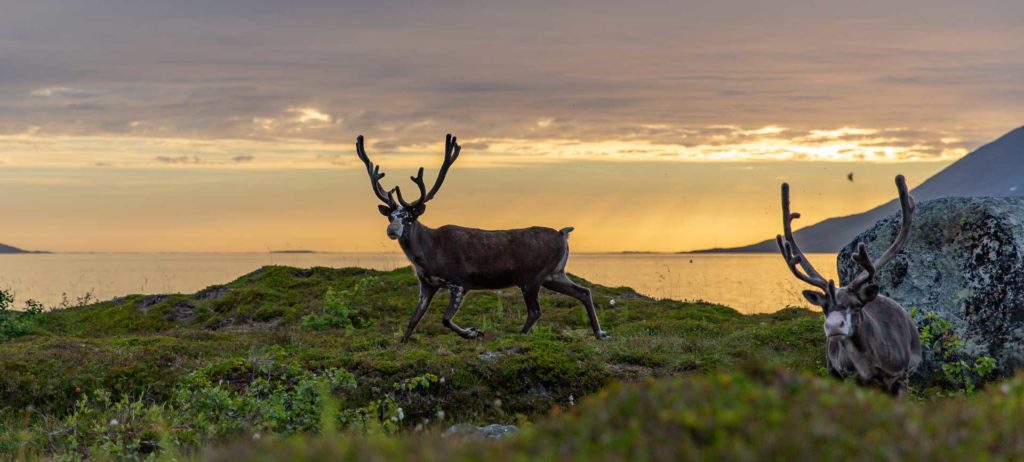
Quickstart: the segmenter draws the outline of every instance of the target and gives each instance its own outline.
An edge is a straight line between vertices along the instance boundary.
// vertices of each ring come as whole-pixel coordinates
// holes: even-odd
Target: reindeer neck
[[[422,224],[418,220],[411,223],[399,239],[399,243],[403,251],[409,260],[417,266],[422,268],[431,256],[429,253],[433,251],[432,245],[434,229]]]
[[[855,328],[853,336],[843,339],[842,344],[843,348],[856,369],[858,374],[862,380],[867,380],[873,377],[875,373],[873,366],[874,362],[873,357],[876,354],[871,349],[867,340],[871,336],[877,331],[874,320],[863,312],[859,323]]]
[[[848,338],[846,344],[847,348],[853,353],[858,354],[868,354],[869,343],[865,340],[877,331],[877,327],[873,318],[867,313],[862,311],[859,321],[854,330],[854,335]]]

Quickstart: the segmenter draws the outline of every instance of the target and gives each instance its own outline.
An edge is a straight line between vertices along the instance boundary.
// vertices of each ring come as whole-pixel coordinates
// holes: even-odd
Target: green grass
[[[428,433],[389,438],[343,435],[301,436],[256,442],[240,440],[201,452],[202,459],[227,462],[280,460],[299,461],[335,460],[340,461],[630,461],[725,460],[752,461],[835,460],[892,461],[1019,460],[1024,456],[1024,431],[1019,427],[1024,415],[1024,378],[1008,381],[970,398],[958,397],[926,402],[896,401],[878,392],[817,377],[756,369],[744,372],[722,373],[611,385],[571,409],[557,408],[545,419],[500,442],[463,441]]]
[[[817,378],[825,373],[819,313],[795,307],[749,317],[725,306],[649,299],[626,288],[591,286],[609,342],[594,340],[580,302],[554,293],[542,292],[543,317],[530,335],[516,334],[526,317],[518,290],[470,292],[456,321],[485,331],[484,340],[465,340],[440,325],[447,295],[439,295],[409,344],[398,342],[419,295],[416,280],[409,267],[389,271],[269,266],[233,282],[189,295],[129,296],[107,302],[36,314],[28,334],[0,343],[0,459],[65,458],[221,457],[229,451],[256,455],[270,448],[277,457],[381,459],[394,455],[423,460],[626,458],[671,459],[678,455],[739,458],[757,454],[823,454],[810,447],[781,450],[754,437],[769,425],[751,421],[781,413],[775,435],[810,431],[827,424],[841,429],[847,418],[877,420],[888,426],[923,418],[935,406],[972,406],[992,396],[963,403],[956,398],[935,403],[896,405],[884,394]],[[448,425],[464,423],[517,423],[528,428],[501,447],[460,444],[435,435]],[[909,414],[871,414],[895,406]],[[849,409],[844,396],[854,396],[862,408]],[[834,454],[853,454],[849,443]],[[818,439],[803,439],[792,444],[810,445]],[[688,427],[694,415],[700,431]]]

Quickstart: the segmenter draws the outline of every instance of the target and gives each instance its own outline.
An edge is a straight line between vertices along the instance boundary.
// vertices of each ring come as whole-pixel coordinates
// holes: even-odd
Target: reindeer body
[[[568,257],[567,231],[563,233],[550,228],[539,227],[494,231],[448,225],[433,229],[416,222],[399,240],[401,248],[414,267],[419,278],[438,286],[457,285],[468,290],[481,289],[498,289],[538,285],[554,275],[563,271]]]
[[[921,363],[922,351],[918,331],[911,317],[900,305],[887,297],[880,295],[863,307],[853,335],[845,337],[829,337],[827,341],[827,360],[830,372],[841,379],[856,377],[861,384],[875,382],[891,394],[898,395],[906,391],[908,375]]]
[[[527,307],[527,318],[521,332],[528,333],[540,317],[539,290],[543,287],[578,299],[585,307],[595,336],[601,340],[609,337],[601,330],[589,289],[573,283],[564,272],[568,256],[568,234],[573,230],[570,226],[559,231],[541,227],[492,231],[449,225],[434,229],[419,223],[418,217],[424,213],[426,204],[439,190],[449,169],[458,157],[462,149],[450,133],[446,138],[444,162],[432,189],[428,192],[423,181],[423,167],[412,180],[419,188],[420,198],[411,202],[405,202],[399,187],[386,192],[378,181],[385,176],[369,159],[364,149],[362,136],[357,137],[356,152],[366,167],[374,193],[384,204],[379,206],[380,213],[389,218],[388,236],[398,241],[403,251],[412,264],[419,280],[420,290],[419,302],[402,339],[407,341],[425,313],[437,291],[446,287],[450,293],[450,302],[443,319],[444,325],[464,338],[479,338],[483,334],[473,327],[461,328],[453,320],[468,290],[519,287]]]

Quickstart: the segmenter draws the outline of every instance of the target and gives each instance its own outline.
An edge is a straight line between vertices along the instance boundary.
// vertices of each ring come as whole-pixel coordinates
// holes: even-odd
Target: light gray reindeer
[[[777,236],[777,244],[791,271],[799,279],[817,288],[821,291],[807,290],[802,293],[810,303],[822,307],[826,316],[824,331],[827,338],[827,360],[829,373],[841,379],[856,376],[860,384],[876,383],[893,396],[900,396],[908,390],[908,378],[921,362],[922,352],[918,331],[912,319],[903,307],[891,299],[879,294],[879,287],[872,282],[876,270],[891,260],[904,246],[909,238],[915,202],[909,193],[903,176],[899,174],[896,178],[902,213],[901,227],[895,240],[879,259],[872,261],[869,257],[864,243],[860,243],[852,259],[864,269],[847,285],[837,289],[833,280],[826,281],[813,267],[796,244],[792,230],[792,220],[799,218],[799,213],[790,213],[789,186],[785,182],[782,186],[782,200],[784,236]]]
[[[380,213],[389,219],[388,236],[399,243],[403,251],[412,264],[419,281],[420,291],[419,302],[402,338],[402,343],[408,340],[439,289],[446,287],[450,293],[449,305],[443,319],[444,325],[465,339],[481,338],[484,334],[473,327],[461,328],[453,320],[468,290],[520,287],[527,309],[527,318],[521,332],[528,334],[541,315],[538,293],[543,287],[578,299],[585,307],[595,336],[599,339],[609,338],[601,329],[589,289],[573,283],[564,272],[568,257],[568,234],[574,229],[569,226],[558,231],[542,227],[493,231],[448,225],[433,229],[422,224],[417,220],[425,212],[425,204],[433,198],[440,188],[449,169],[459,156],[461,149],[454,136],[447,134],[444,160],[434,185],[428,193],[423,180],[423,167],[412,180],[419,188],[420,198],[410,203],[405,201],[398,186],[388,192],[379,184],[384,175],[368,158],[361,135],[357,137],[356,146],[357,155],[364,162],[375,194],[384,204],[379,206]]]

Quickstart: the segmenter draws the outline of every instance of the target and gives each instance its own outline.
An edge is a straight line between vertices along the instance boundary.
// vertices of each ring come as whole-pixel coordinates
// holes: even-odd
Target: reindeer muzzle
[[[403,231],[403,227],[400,223],[396,224],[393,223],[388,226],[387,230],[387,234],[390,239],[395,240],[399,239],[401,236]]]
[[[827,316],[824,325],[824,330],[827,337],[841,337],[850,335],[851,324],[850,319],[846,316],[844,312],[836,311],[832,311]]]

